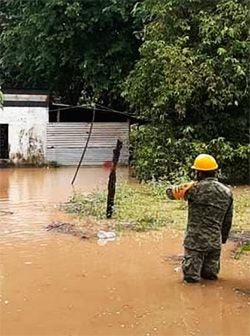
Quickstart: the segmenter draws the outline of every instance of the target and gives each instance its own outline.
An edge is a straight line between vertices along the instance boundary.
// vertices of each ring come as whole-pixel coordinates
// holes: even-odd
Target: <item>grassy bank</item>
[[[90,219],[95,223],[107,225],[119,231],[121,230],[128,229],[139,231],[155,230],[165,227],[177,229],[184,229],[186,225],[187,211],[187,203],[183,201],[172,201],[167,199],[165,195],[165,185],[153,183],[151,184],[133,184],[135,185],[122,184],[117,187],[114,216],[111,221],[105,219],[106,203],[106,192],[96,192],[89,194],[75,194],[64,207],[67,212],[78,215],[83,226],[86,218]],[[239,187],[234,189],[235,206],[233,230],[250,230],[250,187]]]

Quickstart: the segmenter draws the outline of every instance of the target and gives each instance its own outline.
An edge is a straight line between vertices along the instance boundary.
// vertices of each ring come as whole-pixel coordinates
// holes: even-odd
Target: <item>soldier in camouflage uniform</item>
[[[198,282],[202,279],[216,280],[220,267],[220,261],[221,245],[226,243],[232,223],[233,207],[233,198],[231,190],[226,186],[219,182],[215,175],[216,170],[218,166],[214,158],[210,155],[202,154],[196,158],[192,168],[196,170],[197,174],[197,181],[179,186],[175,187],[168,187],[167,194],[170,199],[184,199],[188,201],[188,221],[184,243],[185,252],[182,267],[185,282]]]

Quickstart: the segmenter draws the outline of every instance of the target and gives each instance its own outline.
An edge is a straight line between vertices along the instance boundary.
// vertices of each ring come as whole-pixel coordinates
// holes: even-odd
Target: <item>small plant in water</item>
[[[101,219],[105,218],[105,211],[106,193],[104,192],[96,192],[88,194],[75,193],[64,206],[64,208],[67,212],[71,213],[75,213],[82,217],[83,216],[92,216]]]
[[[246,252],[250,252],[250,243],[244,243],[243,246],[241,246],[238,250],[235,255],[235,259],[237,259],[238,260],[243,253]]]

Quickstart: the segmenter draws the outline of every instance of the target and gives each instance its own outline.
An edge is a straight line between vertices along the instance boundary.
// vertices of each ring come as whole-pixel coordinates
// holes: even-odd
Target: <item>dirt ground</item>
[[[73,175],[71,170],[52,172],[30,170],[28,174],[21,171],[9,173],[7,169],[0,176],[0,210],[5,211],[0,218],[0,334],[4,336],[106,336],[139,335],[184,336],[189,335],[210,336],[241,336],[250,334],[250,298],[249,294],[250,264],[249,256],[244,255],[238,260],[232,259],[233,242],[229,242],[223,249],[220,279],[215,282],[205,281],[199,284],[183,284],[180,268],[182,249],[183,232],[170,230],[140,234],[136,233],[126,233],[103,246],[99,245],[97,239],[87,240],[44,230],[44,225],[59,218],[55,206],[56,202],[65,200],[70,191],[65,182]],[[79,179],[86,190],[93,187],[95,172],[84,171]],[[106,173],[101,173],[99,177],[106,181]]]

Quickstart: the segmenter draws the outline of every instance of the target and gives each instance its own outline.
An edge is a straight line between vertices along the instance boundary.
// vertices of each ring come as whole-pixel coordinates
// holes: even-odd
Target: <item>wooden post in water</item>
[[[106,216],[107,218],[111,218],[113,213],[114,202],[116,186],[116,170],[120,155],[120,152],[122,148],[122,140],[121,142],[118,138],[117,142],[116,147],[113,151],[113,156],[111,172],[110,172],[108,184],[108,190],[107,205]]]

